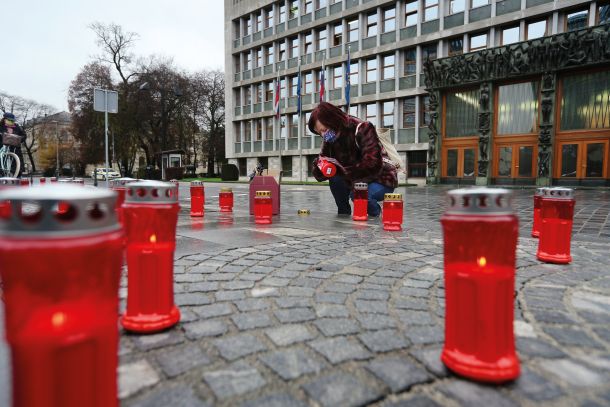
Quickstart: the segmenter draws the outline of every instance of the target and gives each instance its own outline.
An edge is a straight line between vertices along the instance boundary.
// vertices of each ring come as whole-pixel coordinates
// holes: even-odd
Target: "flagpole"
[[[346,90],[345,94],[346,98],[346,103],[347,105],[346,112],[349,116],[350,109],[351,89],[351,77],[350,79],[351,71],[350,67],[351,61],[351,57],[350,53],[351,47],[348,43],[348,53],[346,66],[345,71],[346,75],[345,76],[345,80],[344,82]]]
[[[282,168],[282,159],[281,136],[281,126],[280,119],[281,117],[280,112],[281,90],[281,85],[279,71],[278,69],[275,89],[274,102],[277,100],[278,102],[277,110],[274,111],[274,120],[276,124],[275,129],[275,133],[276,139],[278,143],[279,159],[279,168],[281,174]]]
[[[298,86],[297,92],[298,94],[297,106],[298,118],[298,134],[299,156],[299,182],[303,182],[302,147],[302,101],[301,78],[301,63],[302,55],[299,59],[298,78],[297,82]]]

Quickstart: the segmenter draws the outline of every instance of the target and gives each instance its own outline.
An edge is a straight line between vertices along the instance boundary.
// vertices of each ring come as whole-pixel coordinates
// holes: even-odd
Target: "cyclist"
[[[21,137],[21,143],[24,143],[26,138],[26,134],[24,130],[16,123],[14,114],[9,112],[5,112],[2,119],[0,121],[0,135],[4,133],[13,134]],[[15,153],[19,158],[21,163],[24,163],[24,161],[20,146],[11,146],[11,151]]]

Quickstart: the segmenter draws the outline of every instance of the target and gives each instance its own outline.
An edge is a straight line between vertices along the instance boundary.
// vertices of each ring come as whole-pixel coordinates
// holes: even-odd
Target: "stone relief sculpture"
[[[478,176],[483,177],[487,177],[488,165],[488,153],[490,124],[490,114],[489,110],[490,106],[490,91],[488,83],[484,83],[480,85],[479,104],[480,109],[478,115],[479,149],[478,172]]]

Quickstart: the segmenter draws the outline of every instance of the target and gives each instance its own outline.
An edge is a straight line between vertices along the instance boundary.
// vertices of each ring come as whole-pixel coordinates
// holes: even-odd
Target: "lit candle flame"
[[[62,326],[65,322],[66,321],[66,317],[65,313],[61,312],[57,312],[52,315],[52,321],[51,319],[52,325],[56,328],[58,328]]]
[[[481,267],[485,267],[487,262],[485,257],[479,257],[477,260],[477,264]]]
[[[156,243],[157,240],[156,235],[157,234],[152,234],[150,237],[150,243]]]

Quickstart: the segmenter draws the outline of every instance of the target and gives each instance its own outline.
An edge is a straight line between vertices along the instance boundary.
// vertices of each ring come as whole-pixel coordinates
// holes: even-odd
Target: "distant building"
[[[295,179],[309,179],[311,161],[319,152],[320,138],[309,133],[306,123],[319,98],[320,72],[325,67],[326,100],[344,107],[348,47],[350,51],[350,114],[390,129],[395,145],[406,160],[409,180],[419,177],[433,183],[610,185],[610,122],[610,80],[608,39],[609,3],[586,0],[557,1],[545,0],[225,0],[226,132],[226,154],[244,176],[260,162]],[[281,78],[281,121],[273,119],[274,79]],[[301,71],[303,117],[296,115],[299,60]],[[434,63],[424,70],[427,59]]]
[[[72,169],[75,156],[75,149],[80,144],[73,138],[71,116],[68,112],[60,112],[55,114],[42,117],[38,117],[31,120],[26,123],[26,131],[28,136],[27,143],[30,146],[34,137],[35,142],[32,148],[33,152],[32,154],[37,172],[41,172],[47,169],[56,167],[57,156],[59,156],[60,168]],[[30,170],[32,167],[30,158],[23,147],[24,158]]]

